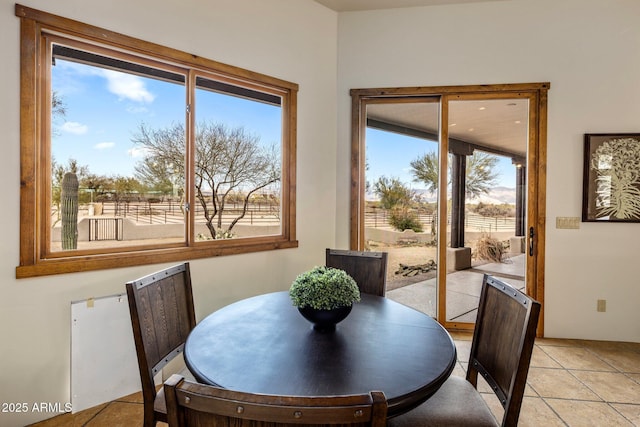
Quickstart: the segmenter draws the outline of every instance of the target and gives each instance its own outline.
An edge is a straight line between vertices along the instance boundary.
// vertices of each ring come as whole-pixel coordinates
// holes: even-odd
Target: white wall
[[[299,84],[298,125],[297,234],[300,248],[193,261],[191,265],[197,315],[198,320],[215,309],[241,298],[270,291],[288,289],[291,280],[301,271],[324,262],[324,248],[334,245],[336,122],[337,14],[315,3],[296,0],[184,0],[180,1],[118,0],[88,2],[81,0],[61,0],[54,2],[26,0],[21,4],[226,63],[294,82]],[[0,47],[2,54],[0,73],[0,121],[2,152],[5,161],[0,171],[0,181],[4,183],[0,220],[3,242],[0,248],[0,375],[0,402],[53,403],[70,401],[70,301],[124,292],[124,282],[167,266],[156,265],[16,280],[15,271],[19,258],[19,20],[14,14],[14,0],[0,0]],[[20,426],[56,415],[52,413],[9,414],[0,412],[0,426]]]
[[[622,224],[582,223],[579,230],[555,230],[555,218],[559,216],[581,217],[583,134],[601,132],[640,132],[640,3],[636,0],[513,0],[506,1],[339,14],[338,96],[337,217],[336,237],[338,245],[346,245],[348,237],[348,203],[350,108],[349,88],[550,82],[548,113],[547,218],[545,316],[546,336],[605,340],[640,341],[640,281],[638,273],[640,246],[640,224]],[[607,313],[596,313],[596,299],[607,299]]]
[[[582,135],[587,132],[640,131],[640,26],[640,3],[635,0],[516,0],[487,3],[336,14],[310,1],[292,0],[128,1],[88,2],[80,0],[37,1],[25,0],[22,4],[293,82],[299,83],[297,213],[300,248],[193,261],[192,268],[198,320],[219,307],[246,296],[286,288],[297,273],[323,261],[324,247],[348,245],[349,129],[349,89],[365,87],[534,82],[550,81],[548,143],[546,327],[547,336],[615,340],[640,341],[640,284],[634,264],[640,249],[640,224],[581,224],[581,230],[555,230],[555,216],[580,216],[582,168]],[[14,15],[14,0],[0,0],[0,46],[3,62],[0,72],[0,125],[5,163],[0,171],[4,198],[0,221],[4,226],[0,257],[0,379],[0,402],[69,402],[70,301],[122,292],[126,281],[165,266],[159,265],[15,280],[19,252],[19,20]],[[0,414],[0,426],[22,425],[55,415],[46,413]],[[595,313],[596,298],[608,299],[607,313]]]

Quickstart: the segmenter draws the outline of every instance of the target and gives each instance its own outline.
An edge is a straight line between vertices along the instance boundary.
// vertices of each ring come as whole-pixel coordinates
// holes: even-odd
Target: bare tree
[[[66,114],[66,106],[61,96],[55,89],[52,93],[52,115],[55,117],[64,117]]]
[[[258,191],[277,184],[281,178],[279,154],[274,148],[267,150],[261,145],[258,137],[249,134],[242,128],[229,128],[219,123],[202,123],[197,126],[195,138],[195,196],[203,210],[207,227],[213,239],[231,236],[233,227],[246,215],[251,198]],[[175,182],[185,183],[185,130],[182,124],[175,124],[167,128],[159,129],[151,129],[142,124],[133,141],[144,149],[147,158],[136,166],[136,175],[147,184],[153,177],[157,180],[171,179]],[[236,198],[240,194],[242,199],[240,212],[234,215],[228,224],[223,224],[223,216],[229,199]]]
[[[156,156],[149,156],[140,161],[134,168],[137,179],[150,191],[158,192],[163,195],[174,195],[178,196],[182,199],[184,193],[183,164],[177,165],[171,162],[157,161]]]
[[[52,119],[51,130],[53,136],[59,136],[59,130],[57,126],[58,120],[63,119],[66,115],[67,108],[64,102],[62,96],[58,92],[54,90],[51,95],[51,115]]]

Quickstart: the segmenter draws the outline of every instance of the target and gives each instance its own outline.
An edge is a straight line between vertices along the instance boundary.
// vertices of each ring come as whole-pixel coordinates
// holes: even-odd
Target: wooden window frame
[[[15,13],[21,20],[20,143],[20,258],[15,277],[20,278],[168,262],[297,247],[296,232],[296,156],[297,84],[222,63],[30,8],[16,4]],[[189,216],[186,226],[186,241],[184,245],[163,244],[115,249],[74,251],[70,253],[46,253],[49,222],[44,214],[50,209],[45,206],[50,189],[50,141],[47,123],[50,119],[50,76],[42,64],[46,57],[46,36],[58,36],[72,39],[99,49],[122,52],[122,57],[133,55],[140,59],[163,64],[167,67],[187,70],[186,75],[193,85],[196,75],[214,75],[225,83],[279,96],[282,100],[282,130],[281,233],[277,235],[195,242],[193,214]],[[187,135],[187,168],[193,170],[193,138],[195,127],[193,116],[186,112]],[[193,171],[186,176],[186,187],[189,195],[188,203],[193,206]],[[184,104],[191,103],[193,88]]]

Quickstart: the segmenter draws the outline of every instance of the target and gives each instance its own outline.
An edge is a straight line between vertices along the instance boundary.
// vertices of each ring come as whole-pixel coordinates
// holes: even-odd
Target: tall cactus
[[[77,227],[78,209],[78,180],[75,173],[68,172],[64,176],[62,182],[61,199],[62,233],[61,237],[63,250],[77,249],[78,225]]]

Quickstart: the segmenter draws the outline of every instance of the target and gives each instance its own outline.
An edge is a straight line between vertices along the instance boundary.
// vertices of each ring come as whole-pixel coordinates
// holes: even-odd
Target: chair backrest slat
[[[467,374],[467,379],[477,387],[477,374],[481,374],[494,391],[505,410],[503,425],[516,425],[521,405],[534,343],[540,308],[540,304],[505,282],[485,274],[480,300]]]
[[[156,391],[153,377],[170,361],[183,350],[184,344],[189,333],[196,324],[189,264],[183,263],[126,283],[127,292],[133,332],[141,378],[146,420],[150,416],[146,413],[152,410]]]
[[[326,248],[326,266],[341,269],[347,272],[356,282],[361,292],[381,296],[385,296],[386,290],[387,257],[387,252],[379,252],[357,251],[332,249]]]
[[[183,379],[178,375],[173,375],[165,384],[165,392],[169,426],[213,426],[224,425],[262,427],[278,427],[296,425],[318,426],[322,425],[365,426],[382,427],[386,425],[387,403],[382,392],[343,396],[312,397],[292,396],[280,396],[248,393],[223,389],[218,387],[194,383]]]

